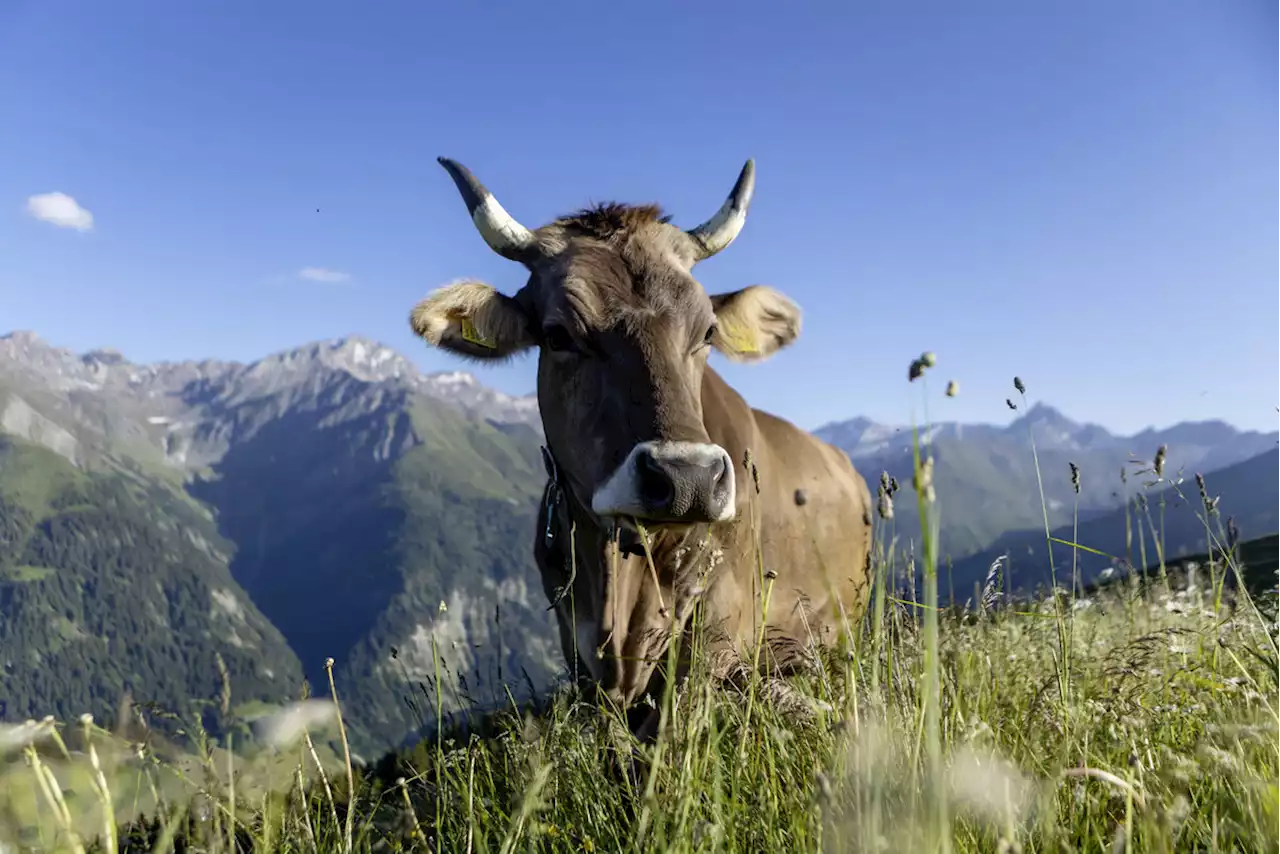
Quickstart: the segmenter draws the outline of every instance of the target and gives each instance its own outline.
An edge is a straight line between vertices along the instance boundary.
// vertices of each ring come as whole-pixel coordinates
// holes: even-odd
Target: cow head
[[[748,160],[722,208],[705,223],[687,231],[672,225],[657,206],[598,205],[531,231],[516,221],[463,165],[440,158],[462,196],[476,228],[493,251],[528,268],[529,281],[512,297],[474,280],[458,282],[429,294],[411,313],[412,329],[428,342],[465,357],[482,360],[504,359],[532,348],[539,349],[538,398],[547,443],[577,501],[601,519],[637,518],[652,526],[723,522],[736,515],[735,464],[723,448],[711,442],[703,420],[701,386],[708,353],[713,348],[736,362],[763,359],[792,342],[799,333],[800,310],[782,294],[761,285],[710,297],[690,272],[695,264],[726,248],[742,229],[754,187],[754,164]]]

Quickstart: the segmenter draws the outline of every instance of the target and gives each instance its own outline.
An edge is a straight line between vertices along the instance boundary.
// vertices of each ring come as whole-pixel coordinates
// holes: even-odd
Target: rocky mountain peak
[[[0,336],[0,343],[6,342],[18,346],[30,346],[36,344],[43,344],[42,340],[34,331],[26,330],[15,330]]]
[[[325,368],[345,372],[362,381],[374,383],[396,380],[413,381],[419,377],[419,371],[409,361],[390,347],[371,339],[354,335],[341,338],[312,342],[296,348],[269,355],[248,365],[245,372],[250,375],[263,376],[280,373],[303,373]]]
[[[127,364],[127,360],[121,352],[112,348],[99,348],[84,353],[81,357],[82,361],[89,363],[93,363],[110,366],[115,366]]]
[[[1036,402],[1012,423],[1024,425],[1029,422],[1035,424],[1070,430],[1079,426],[1076,422],[1067,417],[1054,407],[1044,402]]]
[[[449,371],[445,372],[435,372],[427,375],[426,379],[441,388],[451,387],[470,388],[477,386],[479,382],[475,376],[467,372],[459,371]]]
[[[1011,434],[1022,435],[1030,428],[1034,434],[1036,441],[1043,447],[1050,447],[1066,451],[1098,447],[1119,441],[1121,437],[1117,437],[1099,425],[1078,422],[1066,416],[1054,407],[1042,402],[1038,402],[1005,429]]]

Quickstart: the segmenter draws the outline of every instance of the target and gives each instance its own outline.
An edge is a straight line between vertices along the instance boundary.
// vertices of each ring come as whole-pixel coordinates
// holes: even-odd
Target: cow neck
[[[547,480],[543,495],[543,508],[545,520],[543,533],[544,545],[550,552],[558,542],[566,542],[573,534],[575,528],[584,534],[588,529],[601,530],[598,520],[581,505],[563,477],[562,470],[548,447],[543,445],[541,449]],[[567,565],[572,559],[570,555],[572,550],[566,547],[561,550]]]

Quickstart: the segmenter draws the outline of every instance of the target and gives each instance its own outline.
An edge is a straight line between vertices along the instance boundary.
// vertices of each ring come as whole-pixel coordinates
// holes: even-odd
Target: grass
[[[1237,550],[1206,503],[1205,526],[1216,546],[1197,572],[1144,585],[1138,576],[1076,598],[1062,591],[1028,603],[1003,598],[996,566],[976,610],[939,609],[935,527],[946,497],[933,498],[928,448],[916,446],[916,491],[922,525],[920,556],[894,548],[893,487],[881,487],[873,602],[865,618],[849,628],[852,654],[828,660],[817,675],[796,679],[797,687],[832,704],[836,712],[804,724],[776,713],[753,684],[743,694],[693,677],[681,692],[663,697],[657,743],[641,748],[620,731],[621,721],[565,689],[527,710],[513,708],[365,768],[318,747],[313,739],[340,727],[341,689],[257,719],[252,741],[235,733],[236,753],[212,745],[194,728],[192,754],[167,757],[84,723],[63,728],[51,722],[0,732],[0,844],[46,850],[373,851],[871,851],[984,852],[1277,850],[1280,809],[1275,596],[1250,597]],[[1069,587],[1073,546],[1059,544],[1054,556]]]

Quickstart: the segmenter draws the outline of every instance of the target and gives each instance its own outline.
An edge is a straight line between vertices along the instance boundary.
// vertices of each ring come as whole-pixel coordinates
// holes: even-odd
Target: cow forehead
[[[711,314],[711,303],[703,288],[683,264],[683,260],[668,248],[661,234],[641,233],[628,236],[626,240],[604,241],[581,237],[570,239],[552,261],[535,276],[544,313],[572,315],[590,327],[601,329],[633,324],[641,318],[654,317],[698,319]]]

